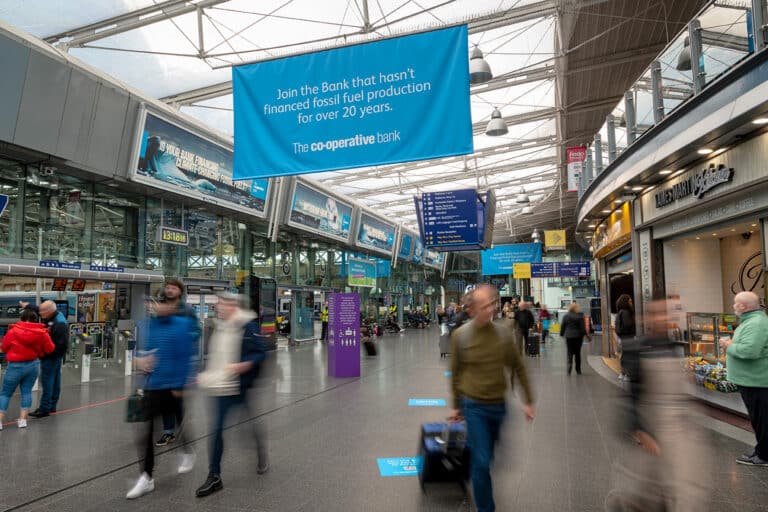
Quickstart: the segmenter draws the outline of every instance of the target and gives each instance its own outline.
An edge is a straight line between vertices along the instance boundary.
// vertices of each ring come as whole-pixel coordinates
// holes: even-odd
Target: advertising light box
[[[415,237],[413,234],[403,231],[401,237],[400,248],[399,246],[398,257],[401,259],[408,260],[411,258],[414,242]]]
[[[424,252],[424,247],[421,239],[417,237],[414,242],[414,250],[413,254],[412,261],[419,264],[422,263]]]
[[[372,288],[376,286],[376,273],[377,265],[375,261],[350,258],[348,261],[348,284],[351,286],[368,287]]]
[[[297,181],[294,188],[289,216],[288,224],[299,229],[307,230],[345,242],[349,240],[353,206],[320,191],[301,182]]]
[[[137,142],[130,169],[130,179],[158,189],[171,191],[193,198],[216,204],[262,218],[266,216],[269,180],[263,179],[233,181],[233,154],[231,149],[187,130],[143,108],[139,115]]]
[[[235,174],[237,179],[300,174],[468,154],[473,152],[473,137],[469,95],[468,30],[466,26],[459,26],[234,67],[232,73],[234,106]]]
[[[360,219],[358,230],[357,245],[377,250],[391,255],[393,249],[395,236],[395,225],[384,222],[366,213],[362,213]]]

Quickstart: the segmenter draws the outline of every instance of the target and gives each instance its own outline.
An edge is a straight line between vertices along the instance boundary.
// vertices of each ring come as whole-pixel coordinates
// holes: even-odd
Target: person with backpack
[[[260,327],[255,313],[242,307],[246,298],[230,293],[223,293],[218,295],[218,302],[216,306],[217,319],[210,343],[207,367],[198,377],[200,387],[207,391],[211,399],[213,411],[213,435],[210,449],[209,472],[206,480],[196,491],[196,497],[205,497],[224,488],[221,477],[221,461],[223,454],[223,429],[226,418],[232,409],[242,406],[248,408],[247,391],[259,375],[261,367],[267,356],[267,343],[260,334]],[[266,439],[261,425],[256,425],[256,442],[258,462],[256,474],[265,474],[269,468],[267,456]]]
[[[2,341],[1,350],[5,354],[8,365],[2,380],[2,389],[0,393],[0,430],[2,430],[3,420],[9,404],[10,399],[18,386],[21,390],[21,411],[16,425],[20,428],[26,428],[28,411],[32,404],[32,388],[38,376],[40,368],[40,358],[54,351],[55,347],[45,325],[39,323],[38,313],[30,309],[24,309],[18,322],[10,326]]]
[[[473,291],[468,301],[471,320],[453,332],[451,341],[452,345],[451,378],[454,409],[450,413],[448,420],[454,422],[466,420],[468,443],[471,448],[470,472],[477,512],[493,512],[495,508],[490,471],[495,443],[498,439],[502,424],[506,415],[507,369],[513,384],[516,377],[523,391],[524,402],[523,411],[529,422],[535,418],[534,397],[522,358],[513,341],[512,333],[502,324],[493,322],[498,304],[498,292],[492,286],[482,285]]]

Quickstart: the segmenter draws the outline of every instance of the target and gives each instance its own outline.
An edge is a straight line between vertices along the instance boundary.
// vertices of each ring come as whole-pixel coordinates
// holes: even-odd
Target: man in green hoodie
[[[751,292],[742,292],[736,295],[733,306],[735,314],[741,318],[732,340],[722,340],[719,345],[726,351],[727,361],[728,380],[738,385],[756,436],[757,444],[754,450],[743,455],[736,460],[739,464],[768,467],[768,317],[761,308],[758,296]]]

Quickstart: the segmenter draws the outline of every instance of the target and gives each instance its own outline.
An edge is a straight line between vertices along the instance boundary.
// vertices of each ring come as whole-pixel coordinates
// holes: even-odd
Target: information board
[[[469,95],[468,30],[466,26],[454,27],[240,66],[232,69],[234,111],[235,175],[237,179],[300,174],[468,154],[473,152],[473,137]]]
[[[327,296],[328,304],[328,375],[339,378],[360,377],[360,296],[356,293],[332,293]]]
[[[558,263],[557,266],[558,277],[589,277],[591,274],[591,266],[589,262],[570,262],[566,263]]]
[[[550,262],[544,262],[540,263],[531,263],[531,278],[542,278],[557,277],[556,263]]]
[[[351,221],[353,210],[352,206],[301,182],[297,181],[294,189],[289,217],[288,224],[299,229],[307,230],[345,242],[349,241]]]
[[[479,232],[478,211],[478,197],[475,189],[458,190],[426,193],[422,195],[422,206],[424,229],[424,243],[428,247],[459,245],[476,245],[482,242],[483,233]],[[479,212],[483,213],[482,206]]]

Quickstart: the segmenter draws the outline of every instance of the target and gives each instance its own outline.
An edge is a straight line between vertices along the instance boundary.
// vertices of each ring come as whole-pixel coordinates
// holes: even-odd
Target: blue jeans
[[[9,362],[7,369],[2,382],[2,389],[0,392],[0,413],[6,413],[10,399],[18,386],[21,390],[21,410],[28,410],[32,404],[32,390],[40,368],[40,361],[36,360],[24,362]]]
[[[42,389],[42,393],[39,406],[40,412],[55,412],[60,395],[61,387],[61,372],[63,357],[58,357],[53,359],[42,359],[40,363],[40,378]]]
[[[493,454],[495,443],[499,438],[500,428],[506,415],[506,407],[505,403],[497,404],[485,404],[465,398],[462,401],[462,411],[467,423],[468,443],[471,451],[470,472],[477,512],[494,512],[495,510],[490,472],[490,466],[493,459]]]

